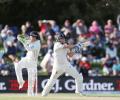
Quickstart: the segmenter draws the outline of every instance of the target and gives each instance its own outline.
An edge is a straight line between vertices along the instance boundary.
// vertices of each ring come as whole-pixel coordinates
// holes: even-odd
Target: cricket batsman
[[[17,80],[19,84],[19,88],[20,90],[23,86],[25,82],[23,79],[22,73],[22,69],[25,68],[27,69],[28,73],[28,91],[27,91],[29,96],[33,96],[34,94],[34,89],[35,79],[37,76],[37,65],[38,57],[40,50],[41,46],[39,38],[38,40],[39,36],[38,33],[36,31],[32,31],[30,34],[29,38],[26,39],[26,37],[22,35],[20,35],[18,36],[18,40],[22,43],[27,51],[27,52],[26,56],[19,61],[18,62],[14,62],[15,70],[17,78]]]
[[[70,56],[72,56],[74,53],[69,50],[71,49],[75,46],[66,44],[65,39],[65,38],[64,34],[61,34],[57,36],[57,41],[54,45],[54,61],[52,73],[49,80],[48,81],[44,88],[42,92],[42,96],[44,96],[48,95],[48,94],[55,83],[55,82],[58,77],[64,73],[67,73],[68,74],[74,78],[75,78],[75,80],[76,88],[75,93],[78,93],[82,95],[81,92],[82,94],[82,90],[83,78],[82,74],[79,74],[75,67],[73,67],[70,63],[67,58],[68,54]]]

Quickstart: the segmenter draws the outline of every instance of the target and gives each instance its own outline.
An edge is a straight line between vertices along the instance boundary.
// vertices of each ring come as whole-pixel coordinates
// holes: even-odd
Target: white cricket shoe
[[[19,88],[20,90],[23,86],[25,82],[26,81],[23,81],[19,83]]]
[[[42,96],[47,96],[48,94],[47,93],[43,93],[42,91]]]
[[[82,92],[76,92],[74,93],[81,95],[79,96],[84,96],[86,95]]]
[[[35,94],[33,93],[28,93],[28,96],[35,96]]]

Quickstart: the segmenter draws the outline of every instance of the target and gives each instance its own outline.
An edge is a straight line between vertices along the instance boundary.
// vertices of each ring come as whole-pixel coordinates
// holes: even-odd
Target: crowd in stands
[[[25,50],[23,46],[17,39],[18,34],[24,34],[29,37],[30,32],[34,30],[38,31],[42,45],[39,57],[38,69],[40,69],[40,71],[46,72],[49,74],[51,74],[53,63],[54,56],[53,55],[53,48],[56,34],[60,34],[60,32],[63,32],[67,39],[67,42],[71,44],[76,44],[76,43],[85,39],[89,39],[90,41],[90,45],[86,47],[83,48],[81,53],[77,54],[76,53],[73,57],[69,57],[68,59],[73,66],[77,68],[79,72],[82,72],[84,76],[103,76],[101,75],[108,76],[113,76],[120,75],[120,45],[119,47],[120,41],[120,16],[118,16],[116,25],[112,23],[114,22],[110,19],[107,20],[104,25],[101,26],[97,20],[92,21],[90,26],[86,25],[85,21],[81,19],[78,19],[74,22],[69,21],[71,20],[66,19],[63,24],[64,25],[60,25],[54,20],[38,20],[37,24],[38,29],[36,30],[35,26],[29,21],[26,21],[20,28],[16,26],[11,26],[7,25],[3,26],[1,24],[0,29],[0,75],[6,75],[15,74],[14,67],[12,63],[13,62],[15,57],[19,57],[17,58],[20,59],[25,56],[26,51]]]

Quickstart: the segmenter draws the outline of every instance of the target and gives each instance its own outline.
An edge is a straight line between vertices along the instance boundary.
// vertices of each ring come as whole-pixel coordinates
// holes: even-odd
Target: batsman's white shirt
[[[62,69],[64,69],[64,67],[68,67],[70,64],[67,58],[67,55],[68,49],[63,47],[65,46],[59,42],[56,42],[54,45],[54,62],[53,69],[59,69],[57,70]]]
[[[76,93],[80,93],[82,91],[82,87],[83,79],[82,74],[79,74],[75,67],[72,67],[72,66],[69,62],[67,58],[67,53],[69,49],[63,47],[65,46],[59,42],[56,42],[54,45],[54,61],[52,73],[50,77],[50,78],[45,86],[43,92],[42,90],[42,95],[44,96],[48,94],[52,88],[55,83],[56,79],[61,75],[65,73],[67,73],[74,78],[75,78],[76,89],[75,90]]]

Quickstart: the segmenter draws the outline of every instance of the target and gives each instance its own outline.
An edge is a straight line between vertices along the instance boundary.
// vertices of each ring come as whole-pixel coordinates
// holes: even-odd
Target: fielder
[[[18,35],[20,36],[18,36],[18,40],[22,43],[27,51],[27,53],[25,57],[23,58],[18,62],[14,62],[15,70],[17,78],[17,80],[19,84],[19,88],[20,90],[23,86],[25,81],[23,80],[22,73],[22,69],[25,68],[27,69],[28,73],[28,94],[29,96],[33,96],[34,95],[34,91],[35,79],[37,76],[37,64],[39,52],[41,47],[40,42],[41,41],[37,39],[38,37],[38,33],[34,31],[30,33],[30,35],[29,39],[27,39],[23,36]]]
[[[48,95],[48,94],[55,83],[56,79],[61,75],[64,73],[67,73],[74,78],[75,78],[75,80],[76,88],[75,93],[77,93],[81,94],[82,92],[83,77],[82,74],[79,74],[75,67],[72,66],[69,62],[67,58],[67,55],[72,56],[73,54],[73,52],[70,52],[70,49],[74,47],[74,46],[66,44],[65,42],[65,38],[63,34],[59,35],[58,34],[57,40],[58,40],[54,45],[54,61],[52,73],[49,80],[48,81],[44,88],[42,92],[42,96],[44,96]]]

